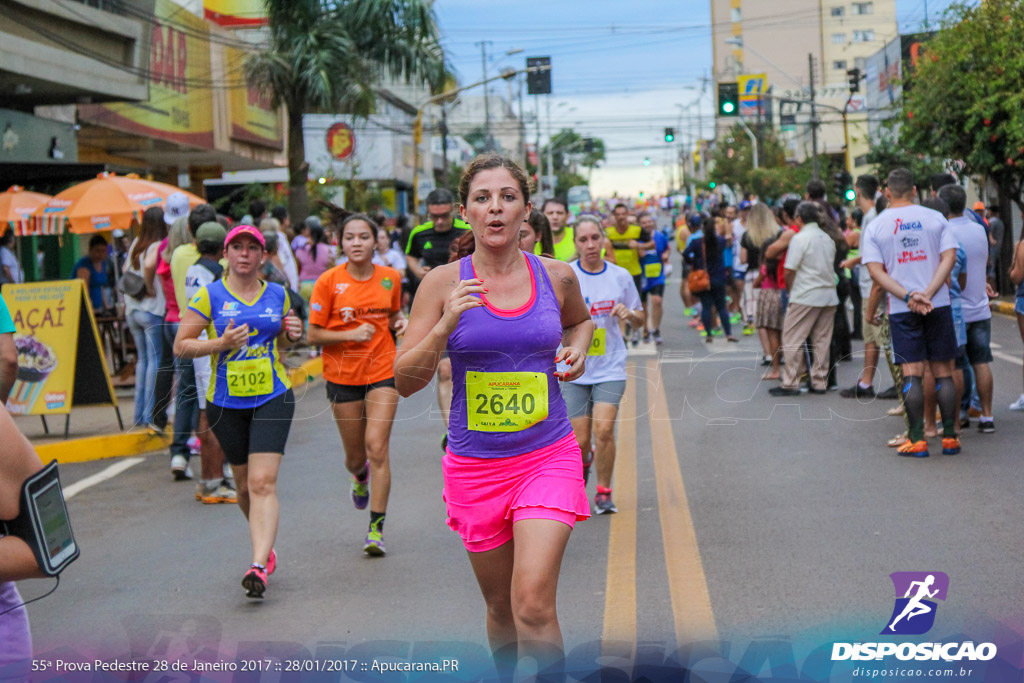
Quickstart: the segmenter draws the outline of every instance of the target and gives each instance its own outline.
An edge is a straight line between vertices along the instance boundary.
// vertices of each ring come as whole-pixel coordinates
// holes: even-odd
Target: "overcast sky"
[[[489,76],[508,66],[523,68],[526,56],[552,56],[552,130],[571,127],[581,133],[603,138],[608,152],[606,163],[592,175],[591,186],[597,194],[657,192],[666,188],[666,165],[673,153],[662,137],[665,126],[676,127],[678,136],[692,138],[698,133],[697,106],[691,107],[692,119],[681,118],[677,104],[688,105],[700,96],[702,78],[711,74],[710,5],[708,0],[481,0],[437,0],[435,5],[445,48],[462,84],[482,78],[480,41],[488,40]],[[897,0],[898,21],[903,34],[918,31],[925,17],[925,6],[933,23],[952,0]],[[703,113],[705,138],[712,134],[713,94],[709,85],[698,106]],[[542,108],[542,144],[547,136],[546,110]],[[533,111],[535,98],[525,97],[527,112]],[[505,83],[498,83],[492,92],[507,93]],[[505,58],[505,51],[523,49],[522,53]],[[535,128],[530,126],[529,140],[535,140]],[[650,158],[650,167],[642,165],[645,157]]]

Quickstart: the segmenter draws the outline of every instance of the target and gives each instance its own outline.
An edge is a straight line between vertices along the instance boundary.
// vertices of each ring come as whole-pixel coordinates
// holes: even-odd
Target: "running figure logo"
[[[894,585],[896,598],[894,608],[888,624],[881,634],[920,635],[928,632],[934,624],[937,605],[932,599],[945,600],[948,592],[949,578],[944,572],[895,572],[890,575]]]

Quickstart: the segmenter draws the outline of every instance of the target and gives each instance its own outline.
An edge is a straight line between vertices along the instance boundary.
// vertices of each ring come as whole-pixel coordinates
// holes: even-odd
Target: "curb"
[[[1000,300],[994,300],[990,302],[991,311],[1008,316],[1015,316],[1015,304],[1013,303]]]
[[[32,444],[43,463],[56,459],[59,464],[78,463],[110,458],[132,456],[158,451],[168,447],[171,440],[170,435],[160,435],[145,431],[139,431],[92,436],[38,445]],[[309,360],[288,372],[293,389],[304,385],[320,377],[323,369],[322,356]]]

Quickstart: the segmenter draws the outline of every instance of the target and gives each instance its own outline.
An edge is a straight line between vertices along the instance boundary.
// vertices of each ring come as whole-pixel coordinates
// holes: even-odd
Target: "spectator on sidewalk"
[[[800,394],[799,383],[803,362],[803,344],[809,337],[813,361],[809,373],[810,392],[822,395],[826,390],[829,348],[835,319],[835,311],[839,301],[836,291],[834,265],[836,254],[836,241],[822,230],[818,223],[821,218],[819,206],[811,201],[800,202],[796,209],[796,221],[799,231],[789,242],[785,264],[785,279],[789,296],[782,336],[783,349],[785,360],[781,386],[768,390],[772,396],[791,396]]]
[[[13,339],[16,329],[4,299],[0,295],[0,404],[5,404],[18,374],[18,353]]]
[[[184,480],[192,478],[187,465],[192,450],[188,443],[198,426],[198,403],[195,370],[191,359],[176,358],[177,388],[175,408],[174,435],[170,449],[171,457],[171,473],[176,480]],[[188,269],[200,259],[195,240],[196,231],[204,223],[217,221],[215,209],[208,203],[193,208],[188,217],[188,227],[191,240],[187,243],[177,247],[171,257],[171,274],[175,290],[175,297],[179,312],[187,310],[186,281]]]
[[[984,229],[971,219],[965,216],[966,202],[966,192],[959,184],[941,186],[937,194],[949,207],[949,225],[955,238],[966,254],[967,259],[966,280],[962,293],[962,307],[963,319],[966,326],[966,355],[974,375],[974,381],[981,404],[981,413],[978,430],[982,433],[994,433],[995,429],[992,411],[993,389],[993,377],[989,364],[993,359],[991,351],[991,311],[988,298],[995,295],[987,281],[989,250],[989,240]]]
[[[957,241],[942,213],[914,204],[917,192],[912,173],[906,169],[898,168],[889,173],[886,190],[889,207],[862,234],[862,260],[868,267],[874,280],[889,293],[890,327],[894,355],[902,370],[904,402],[909,426],[908,441],[896,451],[902,456],[925,457],[929,455],[925,434],[925,390],[923,382],[926,365],[931,371],[936,383],[936,397],[942,416],[943,452],[949,454],[960,453],[960,444],[957,429],[957,391],[953,379],[954,364],[958,351],[947,282],[956,258]]]

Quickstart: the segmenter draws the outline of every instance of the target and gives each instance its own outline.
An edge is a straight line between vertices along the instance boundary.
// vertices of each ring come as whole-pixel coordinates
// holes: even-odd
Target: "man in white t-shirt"
[[[936,395],[943,422],[943,453],[950,454],[960,453],[960,443],[956,433],[958,413],[958,398],[953,379],[954,362],[958,354],[947,280],[956,258],[957,241],[945,217],[938,212],[913,204],[917,193],[912,172],[898,167],[887,178],[886,196],[890,205],[862,232],[861,245],[862,262],[869,268],[871,276],[888,294],[890,330],[894,355],[902,367],[904,403],[908,422],[908,441],[897,449],[900,455],[925,458],[929,455],[924,435],[924,391],[922,381],[926,362],[936,380]]]
[[[200,442],[201,476],[196,489],[196,498],[205,504],[237,503],[237,493],[224,477],[224,453],[208,422],[206,410],[206,400],[212,372],[211,358],[206,356],[193,360],[199,408],[199,418],[196,432]],[[220,279],[223,274],[223,268],[219,262],[223,255],[223,247],[227,232],[218,222],[202,223],[196,232],[196,243],[200,259],[188,268],[185,280],[186,297],[189,301],[202,289]],[[200,335],[200,339],[206,339],[208,333],[204,330]]]
[[[961,295],[963,320],[966,325],[966,359],[974,371],[976,386],[981,405],[981,415],[979,419],[979,433],[994,433],[995,429],[992,413],[993,377],[989,364],[993,359],[991,351],[991,310],[989,304],[989,294],[995,295],[987,281],[987,272],[990,243],[984,227],[965,215],[966,203],[966,193],[963,187],[957,184],[942,186],[937,195],[950,206],[949,225],[957,241],[965,251],[967,257],[966,282]]]
[[[834,240],[819,227],[820,209],[814,202],[804,201],[796,207],[796,222],[799,230],[789,242],[785,263],[785,277],[789,300],[785,315],[782,340],[785,363],[781,385],[768,391],[772,396],[795,396],[801,392],[798,385],[802,369],[804,340],[810,338],[813,360],[810,370],[810,393],[825,394],[828,369],[829,349],[835,318],[835,309],[839,302],[835,284],[834,262],[836,247]]]

